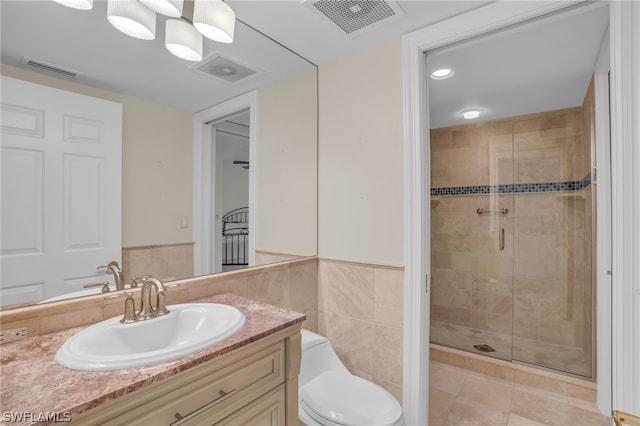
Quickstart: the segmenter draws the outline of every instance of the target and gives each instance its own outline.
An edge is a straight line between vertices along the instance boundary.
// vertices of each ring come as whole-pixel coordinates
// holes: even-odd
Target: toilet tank
[[[302,352],[300,373],[299,380],[299,387],[303,386],[311,380],[326,371],[333,370],[349,373],[338,357],[328,339],[315,333],[303,329],[301,330],[302,338]]]

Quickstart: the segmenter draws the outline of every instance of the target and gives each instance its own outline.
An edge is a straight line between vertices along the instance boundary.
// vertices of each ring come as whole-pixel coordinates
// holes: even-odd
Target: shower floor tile
[[[514,380],[506,380],[466,370],[432,360],[430,364],[429,411],[429,426],[459,426],[463,425],[496,426],[527,426],[550,425],[575,426],[608,426],[612,423],[610,418],[599,413],[595,405],[575,398],[561,397],[556,393],[530,389],[519,384]]]
[[[582,348],[570,346],[566,346],[519,337],[512,338],[511,334],[502,333],[433,320],[432,319],[430,329],[431,342],[449,347],[504,360],[511,361],[512,359],[577,375],[589,377],[590,361]],[[484,353],[475,349],[473,346],[487,344],[496,351]]]

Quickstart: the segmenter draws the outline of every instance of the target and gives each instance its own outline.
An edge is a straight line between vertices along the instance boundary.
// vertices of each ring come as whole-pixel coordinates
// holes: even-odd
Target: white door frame
[[[610,1],[611,70],[611,169],[612,279],[611,331],[612,335],[611,355],[612,359],[612,408],[640,415],[640,263],[640,190],[640,174],[638,170],[640,159],[640,4],[636,1]]]
[[[405,246],[403,412],[408,425],[427,425],[428,377],[429,352],[428,348],[429,310],[428,276],[430,253],[430,213],[426,195],[430,193],[428,113],[424,52],[572,6],[577,3],[562,1],[536,2],[499,1],[469,12],[435,24],[402,37],[403,50],[404,166],[404,192]],[[613,286],[612,304],[614,337],[613,342],[613,407],[634,412],[640,411],[640,325],[640,268],[636,267],[633,260],[640,258],[640,227],[637,219],[640,215],[640,175],[634,165],[640,164],[640,124],[637,119],[640,114],[640,86],[639,51],[640,3],[615,1],[610,3],[612,91],[612,152],[612,192]]]
[[[257,93],[253,91],[224,102],[197,113],[195,117],[194,140],[194,199],[193,204],[194,218],[193,222],[194,256],[194,272],[196,276],[213,273],[215,269],[214,257],[215,253],[215,198],[214,194],[215,158],[215,147],[212,126],[208,123],[244,110],[250,109],[249,159],[251,166],[249,170],[249,212],[248,216],[249,232],[248,244],[249,258],[249,266],[255,265],[256,217],[256,198],[257,154],[256,150],[257,118]]]
[[[611,393],[612,389],[611,364],[611,283],[611,228],[611,147],[609,121],[610,117],[609,73],[610,69],[610,36],[608,31],[603,40],[595,66],[594,78],[595,100],[595,123],[596,139],[595,168],[592,172],[592,184],[595,188],[596,194],[596,233],[592,234],[592,240],[596,240],[595,254],[597,263],[591,265],[596,267],[594,289],[597,303],[596,332],[596,365],[597,389],[597,404],[602,413],[610,413],[612,409]]]

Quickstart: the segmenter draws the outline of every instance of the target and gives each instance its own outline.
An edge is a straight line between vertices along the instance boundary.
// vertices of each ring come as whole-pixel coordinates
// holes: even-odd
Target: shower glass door
[[[505,119],[431,130],[431,289],[431,342],[507,360],[512,360],[513,341],[514,275],[514,203],[511,189],[513,180],[513,119]]]
[[[592,282],[591,278],[592,226],[591,146],[593,139],[593,109],[588,96],[584,106],[431,130],[431,342],[507,360],[519,361],[586,377],[592,377]]]
[[[513,359],[587,377],[592,376],[591,349],[592,334],[591,225],[592,207],[590,177],[593,108],[590,104],[593,93],[589,91],[584,106],[516,117],[514,121],[514,151],[515,227],[514,326]]]

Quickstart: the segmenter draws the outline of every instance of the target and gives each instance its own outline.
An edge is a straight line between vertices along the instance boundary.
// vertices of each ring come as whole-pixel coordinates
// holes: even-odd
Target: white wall
[[[316,70],[312,69],[285,80],[270,85],[258,90],[257,140],[256,144],[257,158],[256,166],[257,179],[256,202],[257,232],[255,250],[306,256],[317,255],[317,97]]]
[[[123,108],[122,171],[122,242],[125,247],[130,246],[192,242],[191,219],[192,215],[193,153],[193,130],[194,114],[141,99],[80,84],[9,66],[3,65],[0,70],[3,75],[86,95],[121,103]],[[182,216],[188,217],[188,229],[179,228]]]
[[[319,256],[330,258],[399,265],[403,265],[403,180],[402,55],[400,40],[394,40],[319,67]]]

